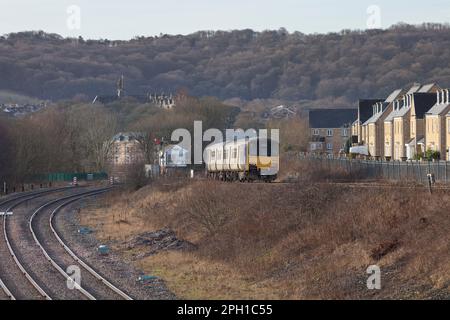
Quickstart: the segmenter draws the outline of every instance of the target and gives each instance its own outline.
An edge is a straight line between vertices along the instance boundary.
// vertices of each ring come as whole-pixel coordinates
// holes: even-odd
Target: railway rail
[[[0,292],[10,300],[16,300],[16,298],[23,298],[22,296],[17,297],[11,292],[19,290],[22,292],[26,292],[30,298],[39,299],[45,298],[46,294],[41,288],[37,289],[34,285],[35,283],[23,267],[18,260],[16,255],[12,248],[5,228],[7,216],[3,216],[3,220],[0,226],[0,232],[5,241],[1,241],[0,248],[0,252],[3,258],[2,261],[2,267],[8,270],[8,273],[15,279],[8,284],[4,282],[7,280],[0,277]],[[5,205],[19,201],[6,209],[1,211],[9,211],[21,204],[34,199],[50,194],[67,190],[71,187],[64,187],[62,188],[41,190],[33,192],[29,192],[8,198],[1,202],[0,203],[0,208],[4,208]],[[6,268],[5,265],[9,265]]]
[[[98,195],[108,191],[107,189],[91,192],[75,197],[66,197],[66,199],[58,199],[47,203],[35,211],[28,223],[36,243],[53,266],[69,281],[72,279],[64,272],[63,266],[66,267],[75,263],[79,264],[84,271],[82,274],[82,285],[74,284],[87,298],[92,300],[101,299],[118,299],[133,300],[130,296],[115,286],[109,281],[81,259],[69,248],[58,233],[53,223],[55,215],[63,208],[86,197],[90,197]],[[53,210],[42,210],[62,200],[68,200],[61,204]],[[52,234],[56,237],[57,242],[44,236],[42,236]]]
[[[4,238],[8,253],[9,259],[2,259],[5,265],[5,260],[9,260],[7,270],[9,274],[9,279],[0,279],[0,299],[45,299],[62,298],[56,294],[64,290],[63,299],[115,299],[119,298],[128,300],[133,299],[113,284],[78,257],[63,241],[53,224],[54,218],[58,212],[68,205],[85,198],[98,195],[106,192],[111,188],[102,188],[68,195],[45,201],[39,205],[38,209],[34,210],[28,221],[22,217],[20,218],[27,223],[28,229],[26,233],[23,227],[14,226],[16,233],[8,228],[14,228],[7,223],[10,218],[4,216],[2,225]],[[30,193],[6,199],[0,203],[0,207],[10,204],[5,211],[9,211],[33,200],[67,190],[79,190],[72,187],[67,187]],[[85,270],[83,276],[85,287],[74,282],[64,270],[63,266],[78,264]],[[30,247],[31,239],[44,255],[45,259],[37,264],[35,252],[28,252],[28,259],[26,259],[27,253],[23,251],[25,247]],[[68,290],[67,283],[71,283],[76,290]],[[40,265],[41,270],[31,270],[36,264]],[[55,239],[48,239],[50,235],[54,235]],[[49,280],[58,278],[59,283],[53,283],[58,280]],[[12,233],[17,239],[12,239]]]

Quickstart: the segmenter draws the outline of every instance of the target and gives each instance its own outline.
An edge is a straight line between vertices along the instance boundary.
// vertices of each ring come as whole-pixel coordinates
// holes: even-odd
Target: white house
[[[178,145],[170,145],[162,149],[160,153],[160,166],[163,168],[186,168],[188,164],[190,156],[188,150],[185,149]]]

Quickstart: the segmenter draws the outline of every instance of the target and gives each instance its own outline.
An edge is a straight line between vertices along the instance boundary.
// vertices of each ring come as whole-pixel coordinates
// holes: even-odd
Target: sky
[[[377,27],[386,28],[398,22],[417,24],[424,22],[450,22],[450,0],[311,0],[163,0],[47,0],[0,0],[0,35],[20,31],[41,30],[71,37],[81,36],[87,39],[130,39],[136,36],[152,36],[162,34],[187,34],[202,30],[226,30],[250,28],[259,31],[284,27],[290,32],[297,31],[305,33],[324,33],[338,31],[345,29],[364,29]]]

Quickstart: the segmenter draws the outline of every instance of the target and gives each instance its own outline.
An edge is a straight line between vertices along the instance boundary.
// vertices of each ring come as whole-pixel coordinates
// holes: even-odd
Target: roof
[[[387,105],[388,107],[389,103],[383,102],[383,111],[375,114],[367,120],[364,124],[365,125],[371,124],[372,123],[376,123],[380,118],[385,113],[387,109]]]
[[[165,147],[164,148],[164,152],[166,152],[174,149],[176,150],[180,150],[180,149],[184,151],[186,151],[188,150],[179,145],[169,145]]]
[[[401,93],[402,93],[403,89],[398,89],[396,90],[389,95],[385,101],[385,102],[390,103],[397,99]]]
[[[309,124],[310,128],[340,128],[346,125],[351,125],[357,118],[358,110],[349,108],[341,109],[311,109],[309,113]]]
[[[400,111],[403,107],[403,106],[398,110],[394,110],[386,117],[385,122],[392,122],[394,118],[398,117],[400,113]],[[402,101],[401,102],[402,104]]]
[[[139,137],[142,137],[143,135],[143,134],[135,132],[121,132],[117,134],[111,139],[114,141],[127,141],[134,140]]]
[[[400,117],[404,117],[410,110],[411,112],[411,108],[409,107],[404,107],[400,108],[394,116],[394,118]]]
[[[425,113],[428,115],[441,115],[441,113],[445,111],[450,105],[450,104],[436,104],[427,112]]]
[[[413,94],[413,99],[416,117],[418,119],[423,119],[425,114],[426,113],[436,104],[437,100],[437,95],[434,93],[417,93]]]
[[[383,102],[383,99],[360,99],[358,102],[358,116],[361,123],[364,123],[373,116],[373,105],[379,102]]]
[[[422,87],[418,92],[421,93],[429,93],[433,88],[436,84],[434,83],[429,83],[431,84],[427,84],[423,86]]]
[[[422,84],[414,84],[408,91],[406,94],[410,94],[418,92],[422,86],[420,85]]]

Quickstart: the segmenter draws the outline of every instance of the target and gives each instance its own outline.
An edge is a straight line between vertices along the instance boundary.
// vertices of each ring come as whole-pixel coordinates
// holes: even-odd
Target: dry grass
[[[450,270],[449,242],[450,218],[450,195],[440,191],[431,196],[423,189],[369,189],[359,190],[328,185],[317,185],[303,182],[298,184],[228,184],[205,181],[179,183],[167,182],[147,187],[133,194],[118,194],[111,196],[103,206],[84,215],[83,222],[96,228],[99,238],[126,241],[143,232],[168,227],[174,230],[179,237],[196,244],[198,249],[193,252],[166,252],[137,260],[136,265],[151,274],[156,274],[164,278],[172,290],[181,298],[258,299],[289,299],[396,298],[449,298]],[[367,266],[378,264],[382,270],[382,290],[374,292],[366,289]],[[118,245],[119,250],[127,250]]]

